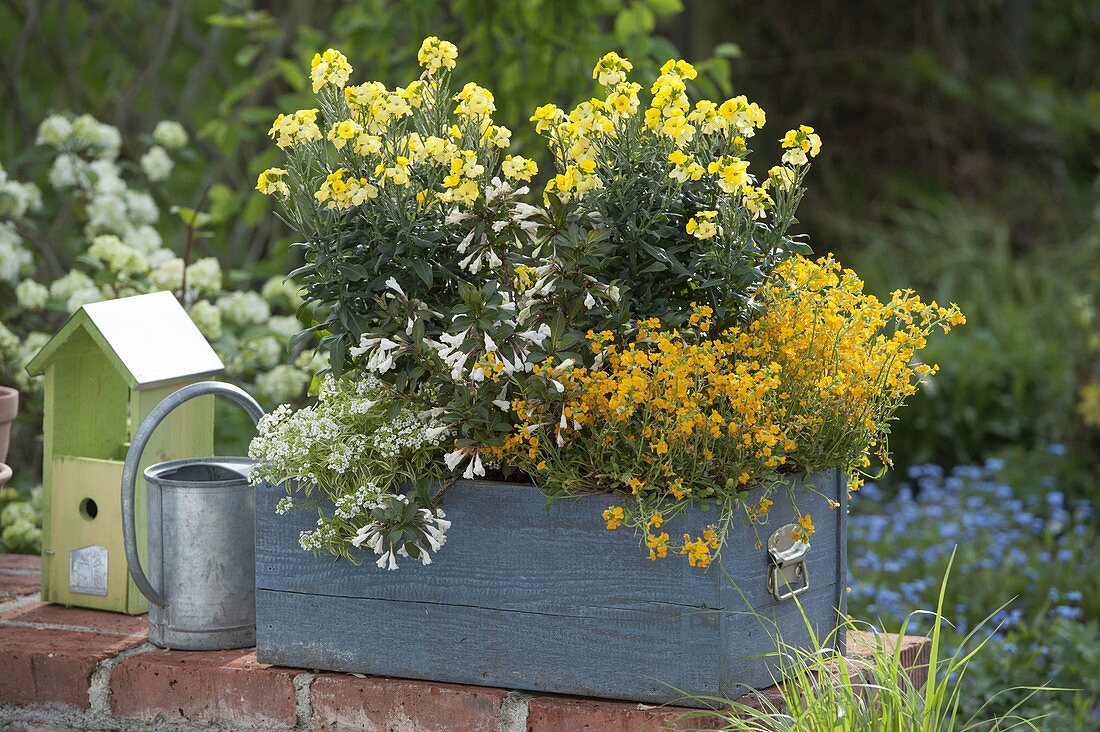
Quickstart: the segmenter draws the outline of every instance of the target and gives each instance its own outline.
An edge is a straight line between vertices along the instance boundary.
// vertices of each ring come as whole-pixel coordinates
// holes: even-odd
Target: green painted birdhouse
[[[121,523],[120,486],[123,461],[131,438],[153,407],[174,390],[222,371],[223,364],[171,292],[160,292],[85,305],[73,315],[26,367],[31,374],[45,376],[43,495],[44,501],[43,533],[42,598],[49,602],[136,614],[147,610],[147,603],[128,576]],[[174,411],[158,428],[144,453],[140,469],[163,460],[213,454],[214,407],[213,396],[191,401]],[[144,483],[139,480],[136,502],[137,543],[145,562],[146,522]]]

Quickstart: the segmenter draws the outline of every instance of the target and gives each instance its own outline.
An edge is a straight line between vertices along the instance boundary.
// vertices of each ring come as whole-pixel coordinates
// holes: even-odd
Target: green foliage
[[[1087,458],[1097,447],[1097,430],[1082,423],[1077,407],[1081,376],[1098,361],[1088,340],[1093,337],[1082,325],[1081,308],[1092,301],[1081,298],[1093,285],[1086,278],[1100,260],[1100,249],[1088,238],[1047,251],[1019,253],[1005,222],[990,214],[978,212],[956,200],[928,197],[892,211],[887,221],[877,224],[850,218],[837,223],[852,244],[848,262],[865,276],[871,289],[879,292],[910,285],[932,297],[958,302],[969,321],[958,337],[932,342],[924,358],[942,368],[915,399],[891,436],[891,447],[901,467],[931,460],[946,465],[971,462],[1013,445],[1036,447],[1056,442]]]
[[[984,634],[988,618],[964,636],[959,646],[950,647],[951,625],[943,613],[950,563],[936,597],[934,610],[918,611],[901,620],[895,636],[880,635],[865,623],[847,620],[845,630],[875,633],[859,655],[844,656],[833,652],[834,635],[819,636],[803,613],[810,640],[809,647],[791,646],[779,638],[777,654],[782,678],[779,701],[758,692],[738,701],[703,699],[723,710],[684,716],[689,723],[692,717],[719,721],[719,729],[749,732],[785,732],[792,729],[831,732],[949,732],[979,730],[1046,729],[1047,720],[1021,710],[1030,700],[1043,697],[1048,690],[1034,687],[988,688],[987,702],[974,710],[960,704],[977,662],[989,655],[990,640]],[[902,659],[904,639],[917,620],[930,629],[926,683],[915,685]],[[1017,698],[1006,705],[1001,701],[1007,693]]]
[[[0,553],[37,554],[41,552],[41,533],[42,521],[41,490],[38,486],[31,490],[21,491],[11,487],[0,489]]]

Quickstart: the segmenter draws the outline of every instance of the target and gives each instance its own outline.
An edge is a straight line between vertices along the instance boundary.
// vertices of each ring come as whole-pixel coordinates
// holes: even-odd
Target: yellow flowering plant
[[[760,309],[753,293],[768,280],[777,265],[793,253],[808,253],[809,247],[788,233],[804,191],[802,184],[810,158],[817,156],[822,143],[811,127],[803,126],[782,137],[783,163],[757,175],[750,167],[750,141],[766,123],[765,111],[741,95],[721,102],[688,99],[688,87],[698,72],[684,60],[668,60],[649,89],[648,104],[640,84],[629,79],[633,64],[611,51],[597,62],[592,75],[605,92],[565,111],[550,103],[535,110],[531,120],[546,139],[555,158],[558,173],[545,185],[545,201],[570,203],[598,226],[606,229],[611,242],[602,270],[607,282],[623,286],[620,321],[658,316],[666,325],[679,326],[688,315],[693,301],[708,305],[719,328],[748,320]]]
[[[617,494],[621,501],[604,512],[608,530],[630,525],[642,532],[651,559],[685,553],[692,566],[707,566],[720,550],[730,522],[740,515],[752,522],[766,518],[787,475],[839,468],[848,474],[850,489],[856,489],[873,453],[888,464],[887,436],[896,411],[934,369],[915,358],[933,330],[948,331],[965,320],[957,307],[926,303],[909,291],[898,291],[887,304],[864,292],[860,278],[828,257],[815,262],[797,255],[778,266],[777,277],[759,291],[763,314],[751,322],[715,334],[712,307],[693,304],[684,326],[672,329],[655,318],[642,321],[632,340],[620,348],[613,332],[592,332],[587,336],[595,356],[594,366],[546,367],[564,387],[559,399],[521,393],[512,404],[519,421],[506,443],[506,459],[528,471],[550,495],[568,496],[602,489]],[[666,519],[701,501],[718,505],[718,518],[698,535],[674,539],[660,529]],[[797,511],[797,495],[788,496],[797,513],[798,538],[808,541],[814,530],[813,517]]]
[[[386,461],[373,461],[368,482],[319,484],[306,468],[293,486],[306,496],[315,483],[337,505],[368,483],[384,493],[362,516],[349,517],[376,525],[370,545],[381,557],[408,556],[424,560],[433,542],[408,534],[424,510],[435,516],[438,507],[430,489],[451,476],[479,477],[500,466],[501,444],[511,425],[508,409],[510,374],[529,372],[537,362],[566,354],[584,339],[566,326],[576,317],[608,318],[617,291],[594,278],[600,235],[584,229],[566,212],[553,215],[521,200],[538,169],[534,161],[508,153],[510,130],[494,122],[495,100],[490,91],[470,81],[455,92],[451,83],[459,49],[445,40],[429,36],[417,53],[423,72],[406,86],[390,89],[376,81],[352,84],[353,69],[343,54],[332,48],[313,57],[310,76],[318,106],[277,116],[268,134],[285,154],[284,164],[260,172],[256,188],[280,202],[284,219],[301,235],[305,264],[294,272],[319,318],[315,325],[335,374],[373,383],[372,408],[384,403],[433,425],[430,438],[411,430]],[[316,431],[317,451],[340,452],[339,464],[346,463],[345,447],[330,431]],[[347,532],[337,532],[309,545],[345,554]],[[396,519],[382,510],[402,504]],[[413,488],[403,485],[410,475],[417,475]]]

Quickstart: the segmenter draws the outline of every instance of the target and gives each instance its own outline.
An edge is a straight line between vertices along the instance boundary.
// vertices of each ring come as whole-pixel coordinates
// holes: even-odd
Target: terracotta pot
[[[12,424],[18,412],[19,393],[16,389],[0,385],[0,463],[5,462],[7,458]]]

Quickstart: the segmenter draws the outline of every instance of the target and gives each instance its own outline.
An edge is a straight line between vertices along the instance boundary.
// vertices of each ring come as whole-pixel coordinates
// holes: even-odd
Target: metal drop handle
[[[167,607],[167,603],[158,590],[154,588],[148,579],[141,564],[136,543],[135,508],[135,488],[139,464],[144,450],[156,428],[175,408],[192,399],[208,395],[222,396],[241,407],[247,412],[255,425],[264,414],[264,410],[248,393],[234,385],[221,382],[205,381],[186,386],[171,394],[154,407],[135,433],[125,458],[121,482],[121,508],[125,551],[129,573],[140,591],[153,604],[162,608]]]

